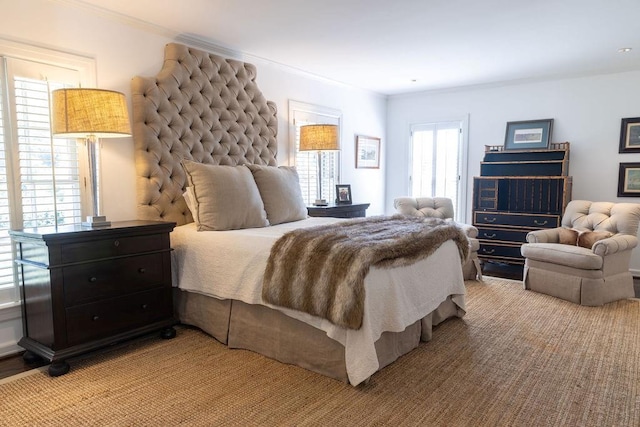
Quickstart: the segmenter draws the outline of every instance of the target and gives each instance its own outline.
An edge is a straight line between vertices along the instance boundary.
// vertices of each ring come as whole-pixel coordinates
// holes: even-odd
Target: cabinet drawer
[[[538,215],[516,214],[480,212],[474,212],[474,223],[482,225],[500,225],[507,226],[528,227],[533,229],[542,228],[552,228],[559,227],[560,217],[556,215]]]
[[[478,252],[479,257],[494,258],[508,258],[512,260],[522,260],[523,258],[520,251],[521,245],[511,245],[489,244],[481,243]]]
[[[173,311],[171,295],[172,289],[167,287],[88,304],[78,306],[66,309],[67,327],[67,340],[69,345],[105,337],[158,321],[173,317]]]
[[[529,231],[527,230],[523,231],[517,230],[492,228],[478,227],[478,234],[477,238],[483,240],[497,241],[516,242],[526,242],[526,236]]]
[[[74,243],[64,244],[61,249],[61,260],[62,264],[79,262],[110,257],[126,255],[159,250],[163,249],[163,237],[159,234],[146,235],[105,239]]]
[[[150,254],[97,262],[74,265],[62,268],[65,306],[69,307],[81,303],[127,294],[161,285],[163,280],[163,253]]]

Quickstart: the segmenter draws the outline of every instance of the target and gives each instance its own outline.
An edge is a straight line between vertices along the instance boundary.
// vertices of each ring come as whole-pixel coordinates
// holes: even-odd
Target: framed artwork
[[[336,187],[336,204],[352,204],[352,198],[350,185],[337,184]]]
[[[621,122],[621,129],[620,138],[619,153],[640,152],[640,118],[623,118]]]
[[[378,169],[380,166],[380,151],[381,139],[379,138],[360,135],[356,135],[356,168],[369,168]]]
[[[620,163],[618,185],[618,197],[640,197],[640,163]]]
[[[553,119],[545,119],[541,120],[507,122],[505,141],[504,146],[505,150],[525,150],[548,149],[551,138],[553,123]]]

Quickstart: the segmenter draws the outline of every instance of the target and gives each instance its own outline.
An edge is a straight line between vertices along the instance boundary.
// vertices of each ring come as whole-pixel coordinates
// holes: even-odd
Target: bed
[[[132,83],[133,123],[137,177],[138,215],[140,219],[171,221],[177,225],[171,236],[173,277],[176,313],[182,323],[198,327],[229,347],[246,349],[356,385],[363,383],[377,371],[431,338],[433,327],[450,317],[462,317],[465,313],[465,288],[460,265],[462,253],[460,241],[446,240],[428,255],[408,264],[371,266],[363,280],[363,311],[359,327],[346,327],[313,314],[265,302],[262,294],[266,268],[271,260],[269,249],[285,235],[328,227],[346,227],[345,221],[331,218],[309,218],[300,212],[300,206],[286,210],[265,195],[265,181],[261,184],[255,171],[289,177],[295,169],[277,165],[277,110],[275,104],[265,99],[256,82],[256,68],[251,64],[225,58],[180,44],[171,43],[166,46],[164,64],[159,73],[152,77],[134,77]],[[228,186],[244,181],[248,169],[259,185],[258,202],[235,189],[231,194]],[[266,217],[255,218],[253,204],[247,209],[246,199],[263,205]],[[233,224],[219,229],[220,218],[227,222],[244,221],[244,227]],[[205,206],[217,212],[208,218],[203,213]],[[211,198],[202,196],[211,182]],[[196,189],[199,206],[193,202]],[[295,182],[286,177],[286,186]]]

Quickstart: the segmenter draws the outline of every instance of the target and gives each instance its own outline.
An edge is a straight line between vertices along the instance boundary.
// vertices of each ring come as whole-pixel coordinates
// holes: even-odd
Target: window
[[[293,161],[298,173],[303,197],[306,204],[310,205],[317,199],[325,199],[329,202],[335,200],[335,185],[340,183],[340,152],[321,152],[321,160],[322,194],[318,198],[317,191],[318,163],[318,152],[299,151],[300,133],[300,126],[314,124],[337,124],[340,130],[341,115],[339,111],[318,106],[298,102],[290,101],[289,110],[292,126],[290,133],[292,137],[292,144]]]
[[[54,89],[78,86],[93,61],[82,58],[68,66],[53,65],[52,54],[38,56],[35,48],[24,49],[38,58],[24,59],[24,51],[20,52],[21,59],[10,55],[21,49],[0,39],[0,306],[16,304],[19,300],[19,293],[14,276],[12,244],[8,231],[12,228],[22,228],[67,225],[81,222],[83,199],[82,178],[77,142],[73,139],[52,138],[50,127],[50,94]],[[55,58],[64,60],[67,55],[61,54]]]
[[[426,124],[413,125],[411,129],[411,158],[410,194],[414,197],[449,197],[453,202],[456,220],[463,221],[464,208],[461,185],[462,145],[462,123],[457,121]]]

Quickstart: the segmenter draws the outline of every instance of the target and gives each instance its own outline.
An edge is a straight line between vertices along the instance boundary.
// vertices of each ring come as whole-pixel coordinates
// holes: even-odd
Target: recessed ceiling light
[[[624,53],[628,52],[632,50],[632,48],[628,47],[622,47],[624,48],[620,48],[616,51],[618,51],[618,53]]]

